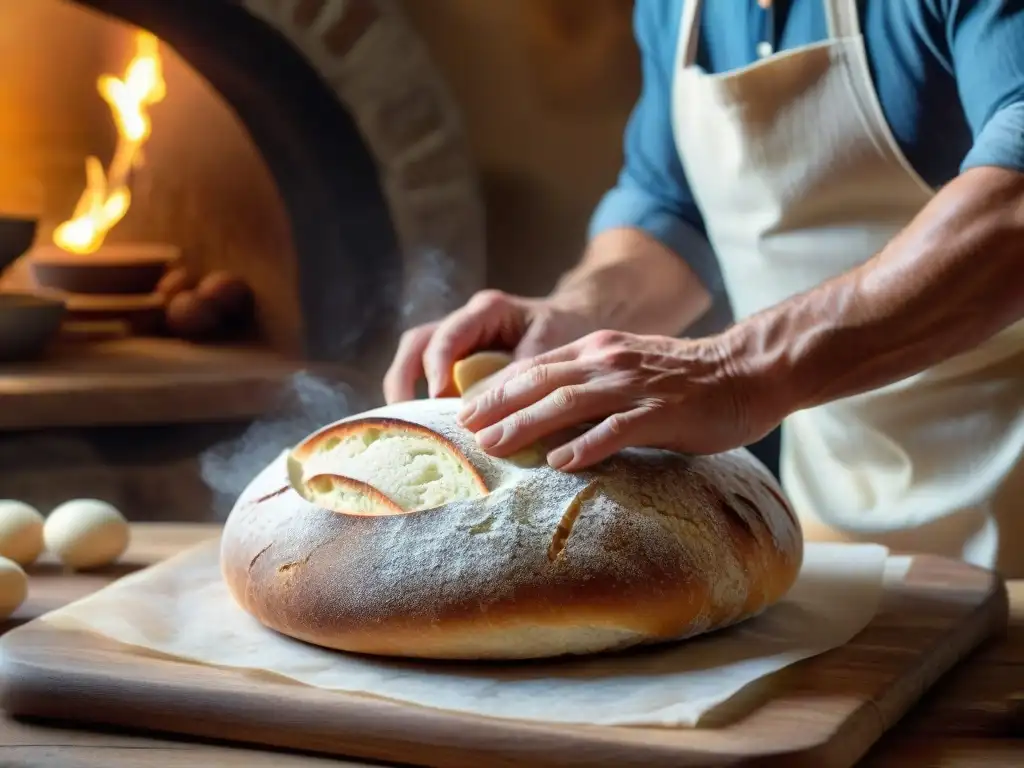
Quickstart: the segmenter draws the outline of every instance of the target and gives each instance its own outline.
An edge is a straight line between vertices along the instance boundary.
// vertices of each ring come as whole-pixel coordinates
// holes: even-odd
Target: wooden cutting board
[[[10,714],[137,728],[409,764],[457,768],[487,766],[767,766],[782,768],[851,768],[933,683],[973,649],[1006,626],[1008,603],[1003,581],[988,572],[942,558],[917,557],[904,583],[888,586],[877,618],[848,645],[793,666],[748,694],[728,723],[715,728],[673,729],[553,726],[469,716],[317,689],[272,677],[177,662],[131,649],[92,635],[52,628],[36,620],[10,632],[0,640],[0,704]]]

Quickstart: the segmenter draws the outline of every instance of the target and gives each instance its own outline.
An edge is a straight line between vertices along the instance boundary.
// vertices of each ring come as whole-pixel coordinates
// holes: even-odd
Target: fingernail
[[[476,439],[480,447],[485,450],[492,448],[502,439],[504,430],[502,426],[499,424],[490,426],[476,434]]]
[[[547,459],[549,466],[555,469],[560,469],[567,465],[574,457],[574,452],[570,446],[563,446],[554,450],[549,453]]]
[[[458,422],[463,425],[474,416],[478,409],[477,405],[474,403],[469,403],[458,413],[457,418]]]

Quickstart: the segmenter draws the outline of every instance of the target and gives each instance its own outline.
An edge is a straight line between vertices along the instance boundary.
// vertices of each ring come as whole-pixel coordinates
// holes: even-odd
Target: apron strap
[[[701,0],[683,0],[683,6],[677,50],[680,69],[692,66],[696,62],[699,36]]]
[[[825,0],[825,7],[827,19],[829,37],[834,40],[850,37],[859,37],[861,33],[858,4],[858,0]]]

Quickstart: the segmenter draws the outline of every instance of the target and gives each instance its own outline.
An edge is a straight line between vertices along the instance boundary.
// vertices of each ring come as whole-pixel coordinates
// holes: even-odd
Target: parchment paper
[[[550,722],[616,725],[695,726],[703,716],[756,681],[793,663],[844,644],[868,624],[878,609],[885,578],[903,579],[910,559],[889,557],[886,548],[874,545],[808,544],[802,573],[786,599],[759,616],[733,628],[667,647],[602,657],[499,665],[409,662],[341,654],[298,643],[264,628],[237,607],[221,580],[216,543],[208,543],[151,568],[132,574],[88,597],[44,616],[41,620],[51,625],[90,631],[125,644],[216,667],[266,670],[312,686],[374,696],[428,707],[495,717]]]

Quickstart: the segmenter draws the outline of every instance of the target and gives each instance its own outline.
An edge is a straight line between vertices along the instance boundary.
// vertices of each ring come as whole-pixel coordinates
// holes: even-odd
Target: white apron
[[[829,21],[828,40],[779,54],[733,72],[709,76],[695,65],[701,0],[684,0],[673,92],[673,123],[680,157],[721,266],[722,277],[738,320],[811,288],[870,259],[911,220],[935,194],[905,160],[887,126],[873,86],[854,0],[824,0]],[[953,556],[1018,577],[1024,574],[1024,325],[1019,323],[967,354],[885,388],[793,414],[782,426],[781,479],[810,539],[875,541],[894,548]]]

